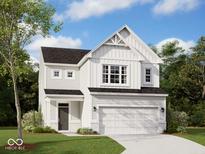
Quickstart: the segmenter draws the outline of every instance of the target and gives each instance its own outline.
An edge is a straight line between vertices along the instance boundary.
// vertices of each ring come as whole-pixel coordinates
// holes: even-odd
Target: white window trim
[[[145,67],[144,70],[144,75],[143,73],[144,77],[143,75],[144,83],[144,84],[151,85],[153,84],[153,72],[151,67]],[[146,79],[146,69],[150,69],[150,82],[147,82]]]
[[[62,70],[60,69],[52,69],[51,74],[52,79],[62,79]],[[58,77],[54,76],[54,72],[56,71],[59,71],[59,76]]]
[[[75,71],[73,70],[65,70],[65,79],[75,79]],[[68,77],[67,74],[68,72],[72,72],[72,77]]]
[[[100,77],[101,81],[101,85],[103,86],[107,86],[120,87],[128,87],[129,85],[129,66],[125,64],[120,65],[116,64],[102,64],[101,67],[101,79]],[[126,66],[127,68],[127,74],[126,72],[127,78],[126,77],[127,81],[126,84],[122,84],[121,81],[121,74],[119,75],[119,79],[120,83],[110,83],[110,66],[120,66],[120,70],[119,70],[121,73],[121,66]],[[103,67],[104,65],[108,65],[108,72],[109,70],[108,77],[108,83],[103,83]]]

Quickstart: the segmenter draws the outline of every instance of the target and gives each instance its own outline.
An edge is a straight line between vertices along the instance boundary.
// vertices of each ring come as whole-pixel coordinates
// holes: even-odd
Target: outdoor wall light
[[[97,110],[96,106],[93,106],[93,111],[96,112]]]
[[[161,108],[161,112],[164,113],[165,110],[162,106]]]

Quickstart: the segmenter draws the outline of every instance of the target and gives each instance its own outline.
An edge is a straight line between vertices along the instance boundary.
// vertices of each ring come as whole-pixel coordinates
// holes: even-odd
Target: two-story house
[[[53,128],[58,131],[76,132],[77,128],[86,127],[91,128],[102,134],[145,134],[162,133],[166,127],[166,98],[167,94],[159,88],[159,66],[163,61],[127,26],[123,26],[106,39],[95,48],[90,50],[62,48],[42,47],[40,60],[39,83],[39,103],[43,116],[44,124]]]

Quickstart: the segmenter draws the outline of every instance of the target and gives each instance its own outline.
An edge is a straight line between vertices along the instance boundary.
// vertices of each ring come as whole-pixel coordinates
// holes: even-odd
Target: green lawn
[[[21,153],[34,154],[32,153],[39,154],[120,154],[123,150],[124,152],[124,147],[119,144],[110,138],[108,137],[95,136],[95,137],[86,136],[82,136],[70,137],[60,134],[25,134],[24,132],[24,142],[27,143],[34,143],[38,146],[33,150],[29,151],[19,152],[9,151],[4,149],[4,145],[7,144],[7,140],[10,138],[16,138],[17,131],[13,128],[0,128],[0,154]]]
[[[175,134],[178,136],[191,140],[205,146],[205,128],[188,128],[187,131],[187,133],[181,134]]]

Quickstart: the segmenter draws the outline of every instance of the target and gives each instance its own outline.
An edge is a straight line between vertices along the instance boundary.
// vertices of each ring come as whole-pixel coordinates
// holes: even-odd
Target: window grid
[[[150,68],[146,68],[145,71],[145,82],[147,83],[151,83],[151,69]]]
[[[59,77],[59,71],[54,71],[54,77]]]
[[[73,76],[73,72],[68,71],[67,74],[67,76],[68,78],[72,78]]]
[[[102,76],[102,82],[106,84],[127,84],[127,66],[113,65],[103,65]]]

